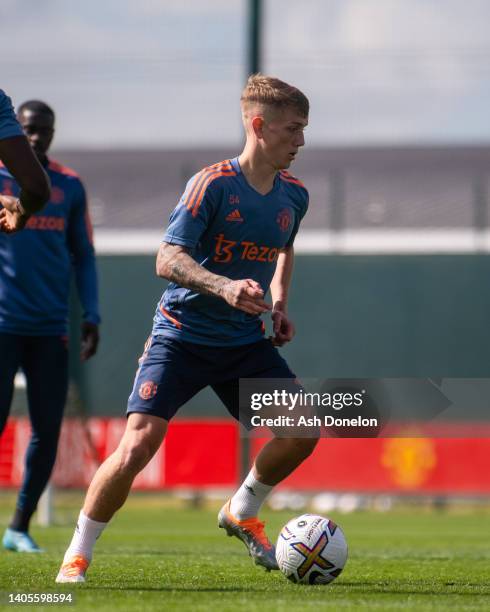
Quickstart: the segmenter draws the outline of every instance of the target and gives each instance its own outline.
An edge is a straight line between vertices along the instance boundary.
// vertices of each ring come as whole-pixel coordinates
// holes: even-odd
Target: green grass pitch
[[[0,555],[0,590],[2,594],[2,609],[14,608],[5,602],[8,592],[74,592],[75,605],[50,605],[39,609],[150,611],[157,610],[201,611],[338,610],[479,610],[490,609],[490,513],[486,510],[436,512],[418,508],[393,511],[385,514],[362,512],[345,515],[332,512],[331,517],[344,529],[349,545],[349,557],[345,570],[335,582],[328,586],[300,586],[290,583],[279,572],[267,573],[252,564],[242,543],[225,535],[216,525],[217,505],[211,509],[191,509],[171,503],[158,496],[133,495],[98,542],[93,563],[89,570],[87,583],[83,585],[54,585],[54,579],[62,556],[72,534],[82,494],[71,494],[70,498],[59,497],[63,505],[56,511],[62,525],[48,528],[33,527],[33,534],[48,551],[42,555],[22,555],[1,550]],[[262,512],[271,538],[275,538],[281,526],[297,513],[266,511]],[[14,497],[3,493],[0,497],[0,527],[5,528]]]

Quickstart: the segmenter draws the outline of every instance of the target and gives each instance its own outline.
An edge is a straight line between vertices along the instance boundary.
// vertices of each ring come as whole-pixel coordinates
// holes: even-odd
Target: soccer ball
[[[342,531],[332,520],[313,514],[304,514],[291,520],[283,527],[278,538],[276,549],[276,558],[280,570],[291,581],[304,584],[327,584],[333,581],[342,571],[347,560],[347,545],[345,537]]]

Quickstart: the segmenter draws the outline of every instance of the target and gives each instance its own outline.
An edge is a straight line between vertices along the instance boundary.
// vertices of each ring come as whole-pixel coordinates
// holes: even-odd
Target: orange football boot
[[[255,564],[263,566],[268,571],[279,569],[277,563],[275,553],[275,548],[268,538],[264,530],[265,523],[258,520],[256,517],[240,520],[233,516],[230,511],[230,500],[222,508],[218,515],[218,526],[226,530],[228,536],[234,536],[240,539],[246,546]]]
[[[56,583],[81,583],[85,582],[85,576],[89,563],[82,555],[77,555],[72,557],[68,562],[63,563],[56,578]]]

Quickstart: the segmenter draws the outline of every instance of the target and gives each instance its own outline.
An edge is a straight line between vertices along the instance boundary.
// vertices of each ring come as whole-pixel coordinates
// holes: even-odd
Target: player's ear
[[[263,138],[263,133],[264,121],[263,117],[257,116],[253,118],[251,123],[254,133],[257,138]]]

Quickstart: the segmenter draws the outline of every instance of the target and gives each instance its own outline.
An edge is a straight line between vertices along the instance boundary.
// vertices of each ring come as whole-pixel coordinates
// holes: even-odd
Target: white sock
[[[230,508],[231,514],[240,520],[256,517],[264,501],[273,488],[273,486],[267,485],[256,480],[253,469],[252,469],[238,490],[231,499]]]
[[[90,518],[80,511],[78,522],[71,542],[64,556],[64,563],[74,556],[79,555],[83,556],[86,560],[91,561],[93,548],[96,541],[108,523],[95,521]]]

